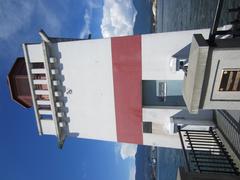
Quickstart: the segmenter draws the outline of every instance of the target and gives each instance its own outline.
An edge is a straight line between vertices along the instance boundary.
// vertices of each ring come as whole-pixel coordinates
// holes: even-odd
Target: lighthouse
[[[181,147],[178,137],[174,132],[174,125],[171,120],[175,117],[180,118],[200,119],[203,118],[212,120],[212,112],[200,112],[196,115],[191,115],[184,111],[185,107],[185,103],[182,94],[184,72],[172,70],[172,61],[173,57],[180,58],[188,57],[193,34],[201,34],[206,37],[210,31],[206,29],[198,30],[185,31],[129,36],[116,37],[101,39],[88,39],[84,40],[57,38],[48,37],[44,31],[40,31],[40,35],[42,39],[42,43],[27,43],[23,44],[24,57],[29,86],[29,90],[35,114],[36,122],[39,135],[53,135],[57,137],[59,146],[62,146],[67,137],[83,138],[117,142],[120,142],[176,148]],[[22,86],[18,82],[17,86]]]

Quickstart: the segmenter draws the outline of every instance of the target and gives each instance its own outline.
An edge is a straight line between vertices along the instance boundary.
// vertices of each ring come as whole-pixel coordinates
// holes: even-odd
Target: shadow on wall
[[[56,44],[51,48],[52,50],[52,52],[50,52],[50,56],[52,56],[56,58],[55,68],[58,70],[58,74],[54,76],[58,81],[59,79],[59,86],[57,86],[57,91],[60,91],[62,95],[62,96],[57,97],[58,102],[62,102],[62,107],[59,108],[61,113],[63,113],[63,117],[62,119],[65,125],[64,128],[65,133],[64,133],[66,136],[77,137],[79,136],[79,133],[70,132],[69,129],[68,123],[70,123],[70,119],[68,116],[69,108],[66,106],[68,99],[67,95],[69,95],[73,93],[71,89],[67,89],[63,84],[63,83],[65,80],[65,78],[62,72],[63,68],[63,65],[60,60],[61,60],[61,52],[60,52],[57,44]]]
[[[177,131],[177,126],[180,125],[188,129],[189,128],[195,128],[192,126],[202,126],[204,130],[205,129],[204,127],[208,128],[209,126],[214,127],[215,127],[213,112],[213,110],[200,110],[198,114],[191,114],[188,112],[189,111],[185,109],[181,111],[172,116],[171,117],[171,123],[173,123],[174,127],[173,132],[176,133]]]

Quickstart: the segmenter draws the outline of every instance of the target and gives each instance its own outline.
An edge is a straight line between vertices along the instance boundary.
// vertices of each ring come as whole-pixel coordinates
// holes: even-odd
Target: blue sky
[[[0,0],[0,104],[1,122],[0,129],[1,144],[0,153],[0,178],[6,180],[17,180],[70,179],[106,180],[111,179],[118,180],[135,179],[135,160],[136,146],[132,145],[114,143],[70,138],[66,140],[63,150],[57,149],[56,138],[49,136],[38,136],[33,109],[25,109],[13,102],[10,98],[6,77],[16,58],[23,55],[21,44],[25,42],[39,42],[40,39],[37,33],[40,29],[44,29],[49,36],[83,38],[90,32],[93,38],[132,34],[138,12],[135,8],[132,0],[63,0],[65,1],[47,0]],[[149,0],[134,1],[144,9],[143,4]]]

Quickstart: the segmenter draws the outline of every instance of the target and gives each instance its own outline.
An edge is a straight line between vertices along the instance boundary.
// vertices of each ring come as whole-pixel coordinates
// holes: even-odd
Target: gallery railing
[[[226,140],[233,151],[237,156],[240,160],[240,123],[238,119],[235,119],[240,117],[236,117],[234,118],[228,111],[224,110],[217,110],[216,119],[216,125],[218,129]]]
[[[236,175],[240,175],[239,171],[228,152],[223,143],[217,134],[216,131],[211,128],[207,131],[197,130],[181,130],[180,126],[178,126],[178,131],[181,142],[184,155],[186,163],[187,170],[188,172],[209,173],[219,173]]]

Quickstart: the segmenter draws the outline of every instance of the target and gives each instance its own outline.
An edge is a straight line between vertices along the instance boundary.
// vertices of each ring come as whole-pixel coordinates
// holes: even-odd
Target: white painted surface
[[[54,94],[54,96],[58,97],[62,96],[62,92],[60,91],[55,91]]]
[[[145,80],[183,80],[184,74],[180,71],[176,72],[172,72],[170,68],[170,60],[173,55],[186,46],[192,41],[192,35],[202,33],[206,38],[209,33],[209,29],[203,29],[201,30],[181,31],[177,32],[159,33],[154,34],[142,35],[142,79]]]
[[[54,75],[58,74],[60,72],[56,69],[51,69],[51,74]]]
[[[197,113],[198,112],[201,96],[202,88],[204,80],[205,69],[206,69],[208,55],[209,47],[208,45],[203,38],[201,38],[194,36],[192,40],[189,59],[187,76],[184,77],[184,80],[183,95],[186,105],[189,111],[193,113]]]
[[[117,141],[114,98],[112,68],[111,45],[110,39],[100,39],[98,40],[75,41],[69,42],[62,42],[57,44],[53,44],[51,50],[51,54],[59,60],[63,68],[60,73],[64,76],[63,85],[66,89],[64,96],[67,97],[66,106],[68,110],[67,117],[70,119],[69,126],[70,135],[76,136],[83,138]],[[155,34],[142,36],[142,80],[183,80],[183,73],[179,72],[173,73],[170,71],[169,64],[170,57],[190,43],[192,38],[192,33],[201,33],[208,34],[208,30],[202,30],[198,31],[190,31]],[[181,110],[163,109],[143,109],[143,121],[150,121],[162,125],[163,129],[159,134],[143,134],[143,141],[145,145],[154,145],[166,147],[180,147],[178,136],[174,135],[169,135],[168,128],[170,125],[170,117]],[[43,61],[42,44],[31,45],[29,52],[31,62]],[[56,134],[54,124],[48,121],[44,121],[43,130],[45,134]],[[35,94],[48,94],[48,91],[40,90],[36,90]],[[49,58],[53,61],[56,62],[56,59]],[[60,118],[64,114],[58,114]],[[70,89],[73,93],[68,93]]]
[[[160,124],[163,126],[163,131],[164,133],[168,133],[169,131],[170,121],[170,117],[176,114],[182,110],[180,109],[168,109],[150,108],[143,108],[143,121],[148,122],[152,122]]]
[[[40,115],[52,115],[54,113],[50,110],[40,110],[38,111]]]
[[[56,80],[53,81],[53,86],[59,86],[60,85],[60,81]]]
[[[29,58],[29,59],[31,63],[34,62],[44,62],[44,57],[43,53],[42,44],[27,44],[27,51]]]
[[[97,139],[115,141],[117,140],[116,131],[115,112],[112,68],[111,45],[110,39],[102,39],[98,40],[90,40],[82,41],[64,42],[58,43],[58,47],[52,48],[56,50],[53,54],[55,53],[54,57],[59,57],[58,52],[61,52],[60,57],[60,62],[63,66],[62,73],[64,77],[63,85],[66,89],[64,96],[67,97],[66,107],[67,107],[69,111],[66,116],[70,118],[69,127],[70,135],[73,134],[83,138]],[[68,93],[70,89],[73,93]]]
[[[56,135],[56,132],[54,122],[53,120],[40,120],[43,132],[44,135]]]
[[[33,79],[33,84],[38,85],[40,85],[47,84],[47,80],[43,80],[35,79],[34,81]]]
[[[143,121],[148,122],[152,122],[153,126],[157,126],[157,132],[153,132],[152,134],[146,133],[143,134],[143,144],[148,145],[159,146],[163,147],[176,148],[180,148],[180,144],[179,137],[175,134],[173,135],[169,133],[173,130],[171,130],[171,126],[170,117],[181,111],[181,109],[166,109],[148,108],[143,108]]]
[[[31,66],[32,68],[30,61],[28,53],[28,49],[26,44],[24,44],[22,45],[23,49],[24,55],[26,66],[28,77],[29,85],[31,93],[32,99],[35,115],[38,131],[39,135],[42,135],[42,131],[41,127],[40,118],[38,111],[38,107],[36,103],[36,96],[33,84],[32,78],[34,77],[31,72]]]
[[[176,134],[177,135],[161,134],[157,134],[144,133],[143,136],[143,144],[146,145],[158,146],[162,147],[173,148],[179,148],[180,150],[181,146],[179,136]]]
[[[31,69],[33,75],[34,74],[45,74],[46,72],[47,71],[43,68],[38,68],[40,69]]]
[[[48,100],[38,100],[36,101],[38,105],[50,105],[50,101]]]
[[[56,102],[56,106],[58,107],[62,107],[63,106],[63,102]]]
[[[143,108],[143,121],[148,122],[152,122],[153,130],[152,134],[148,133],[144,133],[143,136],[143,144],[148,145],[158,146],[172,148],[181,148],[179,137],[177,133],[173,133],[173,124],[171,118],[173,116],[180,117],[187,120],[189,119],[194,120],[200,121],[203,120],[211,120],[212,118],[212,113],[210,112],[202,112],[199,116],[190,114],[185,111],[181,109],[168,109],[148,108]],[[197,129],[202,130],[206,130],[210,127],[205,125],[204,126],[196,125],[198,126],[193,125],[195,126],[187,126],[186,130],[187,129],[191,129],[192,130]]]
[[[35,94],[38,95],[49,95],[49,91],[47,90],[34,90]]]

